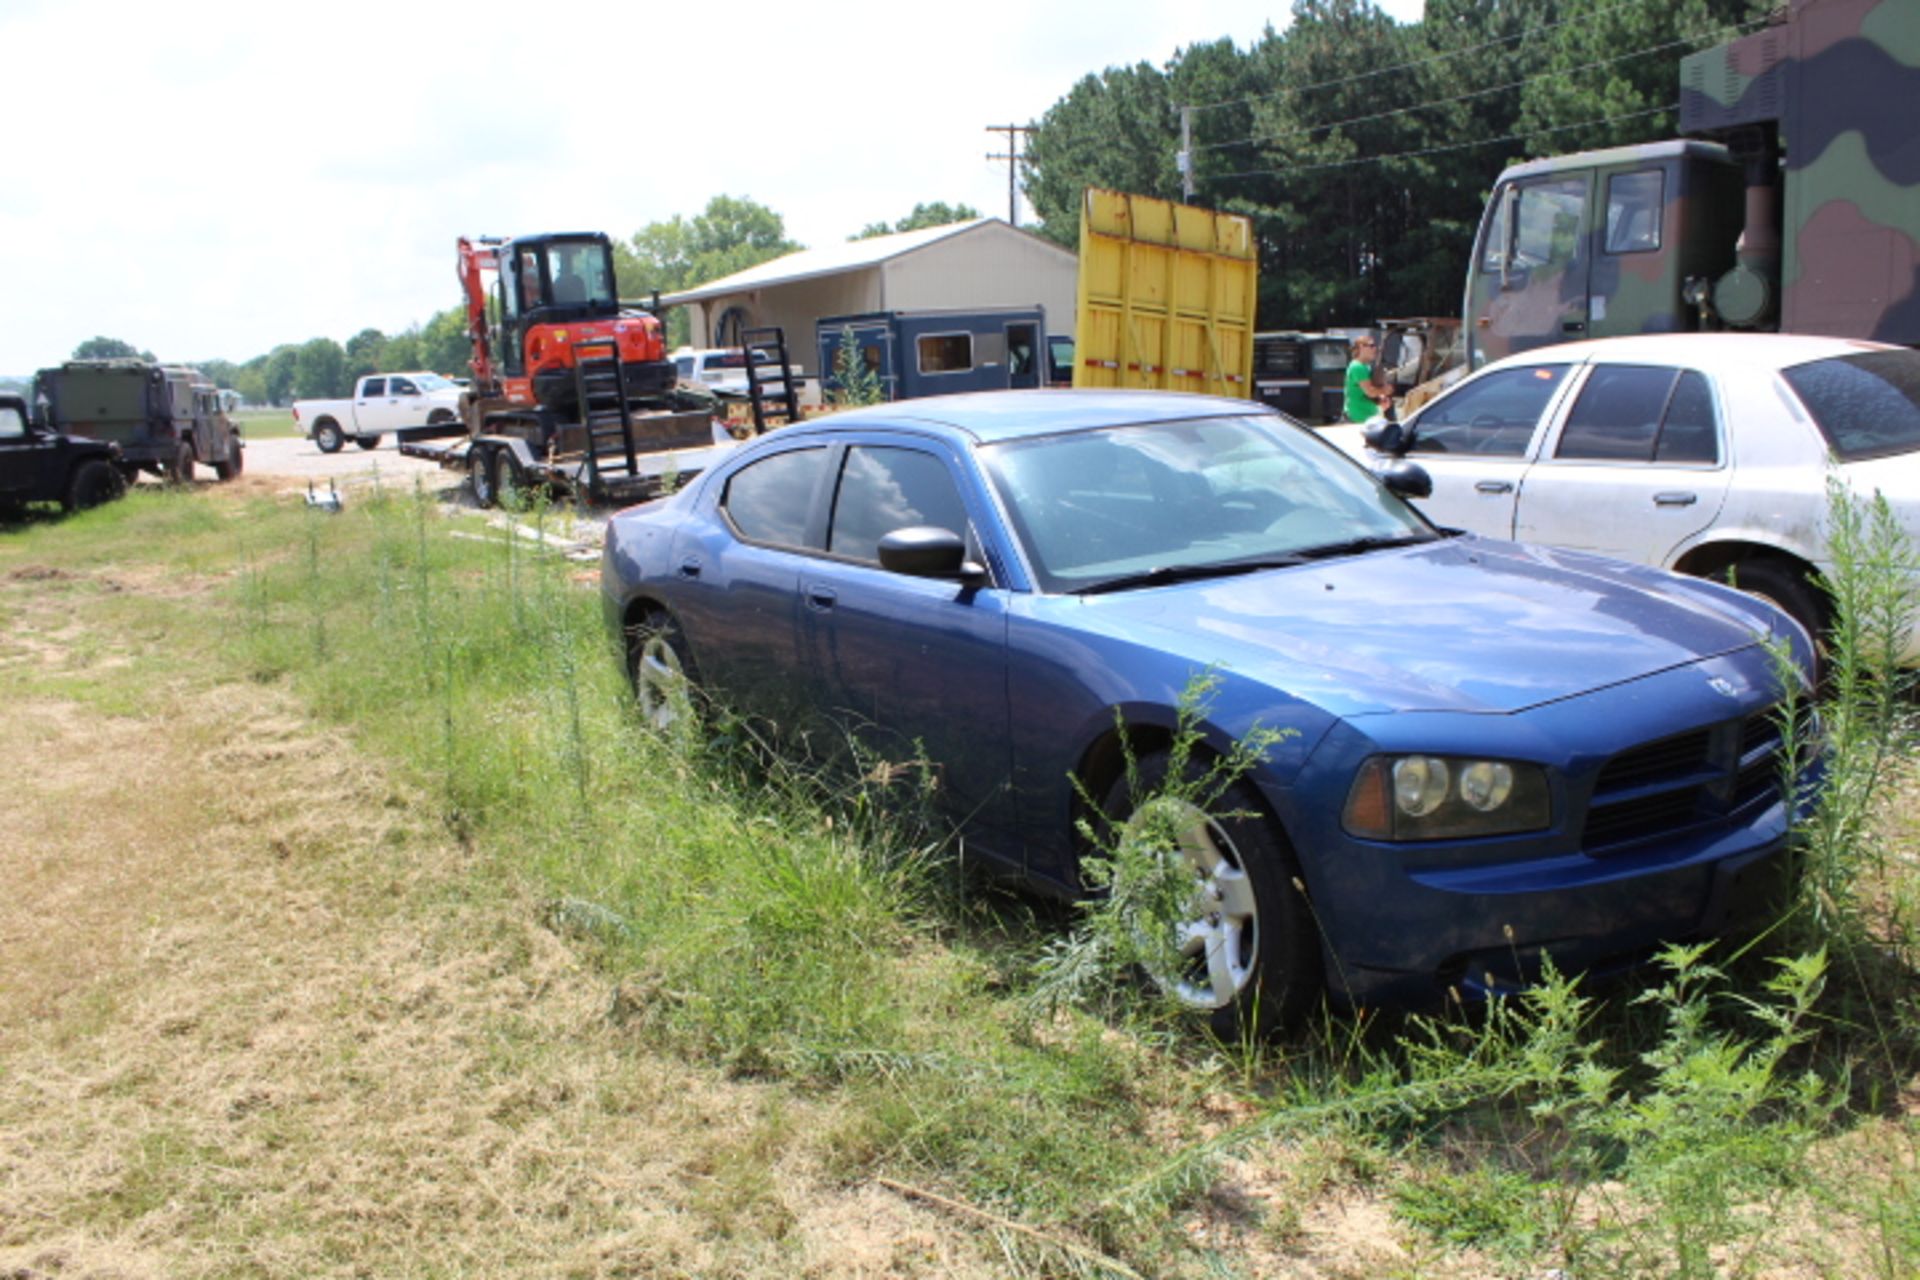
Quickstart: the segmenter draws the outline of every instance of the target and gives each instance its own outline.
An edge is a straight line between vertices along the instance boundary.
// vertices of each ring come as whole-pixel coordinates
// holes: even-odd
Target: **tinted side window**
[[[748,540],[804,548],[812,503],[828,455],[823,447],[787,451],[749,464],[729,478],[721,506],[740,534]]]
[[[1909,452],[1920,447],[1920,352],[1901,350],[1868,352],[1816,361],[1783,370],[1784,376],[1810,412],[1836,455],[1846,461]]]
[[[403,378],[391,378],[389,389],[389,395],[404,395],[417,394],[416,388],[410,380]]]
[[[387,381],[383,378],[369,378],[363,385],[363,397],[370,398],[386,394],[385,387]]]
[[[1585,230],[1584,220],[1589,182],[1585,174],[1545,181],[1522,187],[1516,209],[1513,263],[1518,269],[1568,263],[1579,257]]]
[[[1542,413],[1566,377],[1567,365],[1553,364],[1506,369],[1480,377],[1441,398],[1417,417],[1417,432],[1412,450],[1425,453],[1460,453],[1490,456],[1522,456]]]
[[[1683,372],[1667,408],[1655,454],[1656,462],[1713,464],[1719,461],[1718,438],[1713,402],[1706,378],[1696,371],[1689,370]]]
[[[970,370],[974,364],[972,349],[972,335],[967,333],[922,336],[917,340],[918,364],[920,373],[962,372]]]
[[[1651,461],[1660,424],[1677,375],[1671,368],[1602,365],[1593,368],[1570,413],[1555,455],[1564,459]]]
[[[884,535],[906,527],[935,526],[966,536],[969,527],[965,509],[944,463],[933,455],[910,449],[856,446],[848,450],[835,505],[827,550],[835,554],[877,563],[879,541]]]

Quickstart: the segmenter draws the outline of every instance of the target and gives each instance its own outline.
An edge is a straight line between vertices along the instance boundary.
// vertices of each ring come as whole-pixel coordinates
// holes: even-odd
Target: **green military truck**
[[[127,359],[70,362],[35,374],[34,397],[44,423],[58,433],[112,442],[119,447],[123,474],[131,481],[141,470],[180,484],[192,479],[196,465],[209,465],[222,481],[241,475],[244,460],[242,432],[224,413],[217,388],[198,370]]]
[[[1582,338],[1704,329],[1773,330],[1920,345],[1920,140],[1914,129],[1920,99],[1920,3],[1915,0],[1790,0],[1766,27],[1681,62],[1680,128],[1685,139],[1546,158],[1503,171],[1484,214],[1469,270],[1464,319],[1470,368],[1533,347]]]

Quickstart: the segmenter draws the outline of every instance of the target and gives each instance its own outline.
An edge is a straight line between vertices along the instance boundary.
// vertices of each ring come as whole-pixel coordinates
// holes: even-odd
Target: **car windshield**
[[[1085,592],[1238,571],[1438,536],[1420,516],[1323,441],[1276,418],[1233,416],[1067,433],[992,444],[979,451],[1044,591]]]
[[[1920,352],[1902,349],[1867,352],[1815,361],[1783,369],[1783,375],[1810,412],[1837,457],[1847,462],[1920,450]]]
[[[411,374],[411,379],[417,388],[423,392],[428,392],[455,388],[455,384],[441,375],[430,373]]]

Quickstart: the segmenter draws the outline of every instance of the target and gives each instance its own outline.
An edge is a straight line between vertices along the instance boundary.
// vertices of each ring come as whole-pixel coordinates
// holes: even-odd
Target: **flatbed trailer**
[[[462,438],[449,443],[400,442],[401,454],[430,461],[468,476],[478,505],[491,506],[514,493],[546,488],[586,505],[626,505],[660,496],[719,460],[738,443],[705,412],[630,414],[630,429],[587,431],[579,427],[542,431],[530,424],[525,434],[510,429]],[[550,439],[544,454],[536,448],[542,434]]]

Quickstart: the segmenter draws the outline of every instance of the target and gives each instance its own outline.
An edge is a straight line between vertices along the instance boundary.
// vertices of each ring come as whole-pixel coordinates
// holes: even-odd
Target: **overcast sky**
[[[1050,0],[982,8],[911,3],[661,4],[648,0],[543,5],[219,2],[0,0],[0,48],[8,53],[0,232],[11,259],[0,312],[0,374],[25,374],[63,359],[94,334],[124,339],[169,361],[246,358],[320,335],[342,341],[366,326],[396,333],[457,302],[453,241],[460,235],[599,230],[625,237],[649,222],[698,213],[715,193],[750,197],[783,214],[790,237],[809,246],[843,240],[870,222],[903,218],[916,202],[941,200],[1007,216],[1006,164],[986,160],[1006,142],[986,126],[1035,120],[1085,73],[1143,61],[1161,65],[1180,47],[1228,36],[1243,47],[1287,21],[1289,0]],[[1401,21],[1418,19],[1424,0],[1384,0]]]

